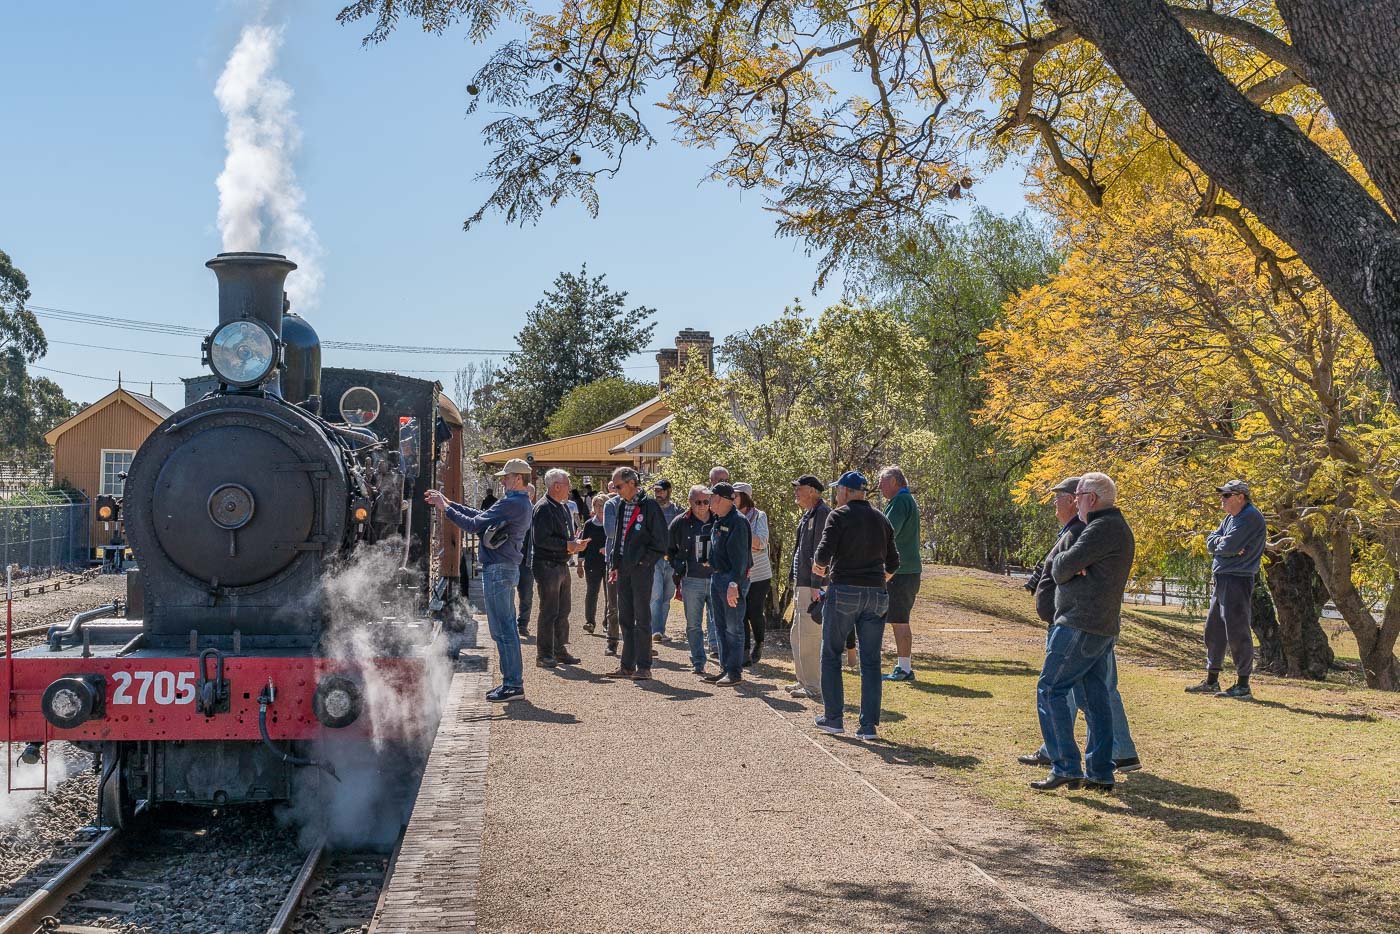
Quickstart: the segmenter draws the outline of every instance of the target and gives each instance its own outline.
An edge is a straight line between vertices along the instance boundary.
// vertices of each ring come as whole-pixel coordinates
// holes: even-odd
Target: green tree
[[[572,388],[564,397],[558,408],[550,418],[546,430],[547,438],[554,439],[585,433],[653,398],[658,392],[655,384],[618,377],[609,377]]]
[[[13,457],[29,458],[44,450],[43,433],[73,414],[77,409],[52,379],[30,377],[27,366],[47,354],[47,342],[34,314],[26,306],[30,293],[28,279],[5,252],[0,251],[0,448]]]
[[[902,318],[923,338],[927,352],[923,363],[929,379],[924,423],[931,433],[902,457],[906,471],[923,477],[919,500],[928,537],[934,542],[936,560],[951,564],[998,569],[1017,557],[1026,564],[1045,543],[1035,533],[1044,523],[1013,500],[1012,489],[1023,474],[1034,448],[1009,441],[997,426],[975,418],[985,402],[984,351],[978,336],[1003,320],[1003,303],[1020,291],[1048,280],[1059,264],[1048,232],[1025,214],[1006,218],[980,208],[962,225],[947,225],[911,236],[895,248],[875,255],[862,284],[900,310]]]
[[[643,350],[650,341],[656,324],[646,322],[656,311],[642,306],[626,309],[627,293],[614,291],[605,284],[603,275],[590,278],[585,265],[577,275],[564,271],[526,317],[527,323],[516,336],[520,349],[507,357],[504,366],[496,372],[490,393],[490,408],[482,413],[481,424],[502,445],[516,445],[541,438],[551,417],[571,389],[609,377],[621,377],[621,364],[628,357]]]

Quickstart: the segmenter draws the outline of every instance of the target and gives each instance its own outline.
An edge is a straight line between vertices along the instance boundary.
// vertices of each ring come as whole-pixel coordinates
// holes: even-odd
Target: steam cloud
[[[314,769],[299,770],[291,802],[282,816],[300,826],[303,846],[320,837],[336,847],[383,847],[391,844],[411,810],[421,772],[430,750],[454,669],[440,643],[424,654],[428,622],[417,607],[416,591],[395,587],[403,539],[395,538],[357,550],[324,579],[323,592],[329,620],[324,645],[328,657],[352,664],[360,679],[369,735],[357,738],[327,730],[314,755],[332,764],[340,780],[336,782]],[[392,671],[378,667],[378,658],[412,657],[422,664],[422,678],[408,685]]]
[[[36,791],[17,791],[0,794],[0,826],[7,826],[24,819],[45,792]],[[47,790],[51,792],[72,774],[66,742],[54,741],[48,746]],[[44,780],[44,764],[27,765],[16,761],[13,765],[13,781],[16,785],[33,788],[42,784]]]
[[[227,120],[225,166],[217,181],[220,201],[218,219],[224,251],[254,251],[266,248],[288,255],[300,268],[288,278],[287,289],[295,310],[314,308],[324,279],[321,267],[323,249],[304,210],[305,195],[297,183],[292,161],[302,141],[292,106],[292,88],[272,74],[283,38],[281,29],[262,25],[246,26],[215,87],[215,95]]]

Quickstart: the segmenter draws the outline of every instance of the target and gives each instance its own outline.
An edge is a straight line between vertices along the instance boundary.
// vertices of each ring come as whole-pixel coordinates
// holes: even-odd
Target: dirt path
[[[486,931],[950,931],[1194,931],[1200,929],[1118,891],[1107,869],[1060,851],[953,783],[950,768],[911,765],[900,746],[862,744],[820,734],[811,727],[812,711],[778,690],[784,671],[766,663],[741,690],[714,688],[684,670],[687,654],[677,646],[661,646],[652,683],[611,683],[600,677],[615,661],[603,655],[604,641],[581,633],[577,609],[571,649],[583,659],[581,666],[547,671],[533,667],[533,638],[525,645],[527,698],[501,708],[491,726],[480,913]]]

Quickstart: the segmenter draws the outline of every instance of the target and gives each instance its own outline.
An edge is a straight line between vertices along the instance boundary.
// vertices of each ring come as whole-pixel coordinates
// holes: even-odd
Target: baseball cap
[[[861,472],[854,470],[845,472],[839,479],[832,482],[831,486],[841,486],[858,491],[865,491],[868,487],[868,482],[865,476]]]
[[[509,474],[522,474],[528,476],[533,475],[533,469],[525,460],[517,458],[512,458],[507,461],[502,470],[495,473],[494,476],[499,477],[503,477]]]
[[[664,477],[657,480],[653,485],[653,489],[657,489],[672,490],[672,483]]]
[[[736,493],[744,493],[751,498],[753,497],[753,489],[750,483],[743,482],[740,482],[732,484],[733,488]]]
[[[735,487],[727,482],[721,482],[716,484],[711,488],[710,492],[712,496],[718,496],[730,500],[734,500],[735,491]]]
[[[808,486],[819,492],[825,491],[825,485],[815,476],[811,474],[805,474],[792,481],[792,487],[804,486]]]
[[[1223,485],[1215,488],[1217,491],[1223,493],[1240,493],[1247,496],[1250,492],[1250,487],[1248,483],[1241,480],[1235,479],[1229,481]]]
[[[1058,484],[1052,487],[1050,492],[1055,493],[1069,493],[1073,494],[1077,491],[1080,477],[1076,476],[1071,476],[1064,479]]]

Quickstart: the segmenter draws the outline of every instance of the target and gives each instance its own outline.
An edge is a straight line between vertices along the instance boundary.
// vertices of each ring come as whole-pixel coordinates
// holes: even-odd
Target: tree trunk
[[[1196,164],[1295,250],[1371,343],[1391,386],[1400,394],[1400,226],[1351,174],[1287,119],[1257,107],[1221,73],[1163,0],[1044,0],[1051,17],[1093,43],[1158,126]],[[1296,49],[1318,76],[1318,89],[1364,162],[1392,153],[1396,43],[1400,41],[1400,20],[1394,19],[1393,3],[1340,0],[1295,0],[1278,4],[1285,16],[1308,34]],[[1344,16],[1346,27],[1321,29],[1317,20],[1333,15]],[[1391,182],[1394,172],[1368,164],[1378,181]],[[1368,123],[1381,98],[1386,116],[1377,127]],[[1374,11],[1360,22],[1345,15],[1365,8]],[[1387,48],[1388,63],[1377,61],[1376,47]],[[1323,8],[1313,16],[1302,12],[1310,4]],[[1365,86],[1339,93],[1348,81]],[[1367,28],[1374,34],[1357,38]]]
[[[1266,563],[1264,578],[1267,588],[1256,588],[1254,630],[1259,642],[1258,668],[1276,675],[1323,680],[1334,661],[1334,653],[1319,620],[1328,595],[1317,574],[1312,559],[1300,551],[1290,551],[1281,557],[1273,557]],[[1272,598],[1265,619],[1261,619],[1259,593],[1264,589]]]

